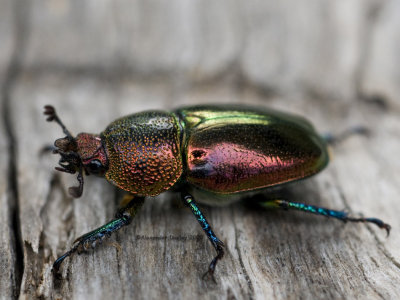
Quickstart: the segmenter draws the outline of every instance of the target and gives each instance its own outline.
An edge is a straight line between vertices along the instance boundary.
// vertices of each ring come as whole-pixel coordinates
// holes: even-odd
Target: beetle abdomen
[[[227,108],[224,112],[217,117],[207,114],[207,110],[215,112],[215,107],[186,108],[179,112],[186,124],[187,134],[185,142],[187,151],[186,162],[188,168],[187,175],[187,180],[196,186],[212,192],[226,194],[234,193],[277,185],[307,177],[316,173],[325,167],[328,162],[328,157],[325,143],[315,132],[310,124],[304,122],[296,117],[271,111],[259,111],[252,109]]]
[[[110,124],[101,135],[102,139],[106,146],[109,162],[109,168],[105,175],[108,180],[120,188],[133,193],[145,196],[155,196],[168,189],[174,184],[181,175],[182,171],[182,160],[180,148],[180,129],[177,120],[173,114],[165,112],[151,111],[131,115],[117,120]]]

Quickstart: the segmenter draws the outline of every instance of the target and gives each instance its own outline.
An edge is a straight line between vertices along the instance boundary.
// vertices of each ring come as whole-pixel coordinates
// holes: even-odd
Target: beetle
[[[66,136],[55,141],[53,152],[60,155],[59,166],[56,170],[73,174],[78,173],[77,178],[79,186],[69,188],[69,193],[74,197],[81,197],[83,189],[83,175],[93,174],[104,177],[111,183],[121,189],[129,192],[130,197],[125,197],[113,220],[98,228],[77,238],[70,249],[53,263],[53,272],[58,273],[61,264],[68,256],[94,247],[107,236],[130,223],[148,196],[155,196],[168,190],[174,190],[180,193],[181,199],[190,209],[218,254],[212,260],[205,275],[213,276],[217,263],[224,255],[224,245],[214,232],[198,205],[197,201],[215,205],[228,204],[249,193],[259,193],[269,188],[282,185],[312,176],[325,168],[329,161],[327,146],[329,141],[318,134],[312,125],[302,117],[267,109],[227,105],[222,106],[212,105],[183,107],[171,112],[161,111],[147,111],[129,115],[115,120],[100,134],[80,133],[74,138],[56,114],[54,107],[47,105],[44,112],[48,121],[58,122]],[[265,200],[259,204],[268,207],[297,210],[334,218],[344,221],[372,223],[385,230],[389,236],[391,226],[376,218],[352,217],[346,212],[284,200]]]

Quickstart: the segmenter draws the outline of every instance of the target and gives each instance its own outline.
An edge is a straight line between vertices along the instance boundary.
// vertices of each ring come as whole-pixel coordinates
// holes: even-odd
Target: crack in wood
[[[18,298],[21,292],[21,285],[24,272],[24,260],[22,236],[21,231],[19,199],[18,189],[16,156],[17,154],[17,144],[11,118],[10,104],[13,91],[21,71],[22,59],[26,48],[27,28],[27,14],[29,5],[23,0],[12,1],[13,5],[12,9],[14,21],[13,27],[15,31],[14,38],[14,45],[11,58],[5,74],[5,78],[1,87],[1,101],[3,117],[3,122],[8,143],[9,162],[8,169],[8,183],[10,207],[10,217],[12,221],[12,225],[15,235],[13,247],[16,255],[16,259],[14,263],[14,267],[15,273],[13,286],[15,299]]]

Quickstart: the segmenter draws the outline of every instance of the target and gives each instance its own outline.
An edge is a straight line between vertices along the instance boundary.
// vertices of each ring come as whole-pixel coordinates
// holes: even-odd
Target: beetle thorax
[[[105,175],[108,181],[125,190],[143,196],[155,196],[168,189],[178,180],[182,173],[182,157],[180,151],[180,129],[176,119],[172,114],[164,112],[153,111],[131,115],[117,120],[108,126],[101,136],[106,146],[109,160],[109,168]]]

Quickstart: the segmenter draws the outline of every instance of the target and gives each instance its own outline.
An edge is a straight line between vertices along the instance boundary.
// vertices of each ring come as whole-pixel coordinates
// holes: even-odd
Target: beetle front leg
[[[105,237],[109,237],[112,233],[118,230],[124,226],[130,224],[133,218],[144,203],[144,197],[135,197],[131,194],[129,203],[128,198],[124,196],[123,203],[126,202],[128,203],[118,210],[115,216],[115,219],[96,229],[92,231],[81,236],[75,240],[71,249],[57,259],[54,263],[52,269],[53,273],[57,274],[62,263],[65,259],[70,256],[76,252],[80,253],[91,248],[95,248],[98,242],[101,242]]]
[[[208,222],[203,214],[198,207],[192,196],[186,192],[182,192],[181,195],[183,201],[191,210],[193,214],[197,219],[203,230],[214,247],[217,253],[217,254],[211,262],[209,266],[208,270],[203,276],[203,280],[205,276],[210,276],[213,280],[215,282],[214,274],[216,265],[218,261],[223,258],[224,252],[224,244],[217,238]]]
[[[283,200],[274,200],[270,201],[260,202],[261,205],[265,207],[277,208],[281,208],[286,210],[291,209],[302,211],[324,216],[329,217],[335,218],[345,222],[349,221],[350,222],[355,222],[372,223],[376,225],[381,229],[385,229],[388,236],[392,227],[389,224],[385,223],[381,220],[376,218],[356,218],[349,216],[348,212],[333,210],[321,207]]]

